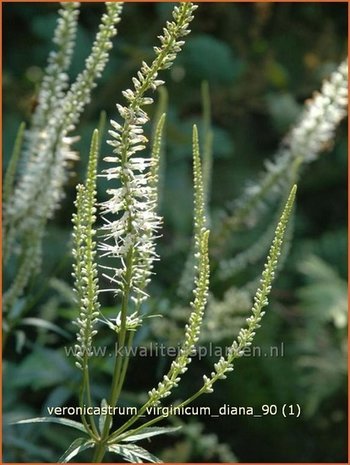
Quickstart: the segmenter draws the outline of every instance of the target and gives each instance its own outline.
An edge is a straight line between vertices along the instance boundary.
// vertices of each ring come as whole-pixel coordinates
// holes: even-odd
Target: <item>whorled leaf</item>
[[[94,443],[94,442],[86,438],[76,438],[60,458],[58,463],[66,463],[68,462],[77,455],[81,452],[89,448],[93,447]]]
[[[126,442],[135,442],[148,438],[159,435],[172,433],[182,428],[179,426],[177,427],[147,427],[142,430],[138,433],[136,433],[125,438],[126,439],[121,439],[121,441]]]
[[[158,458],[143,448],[134,444],[122,445],[117,444],[113,444],[108,447],[108,451],[115,453],[123,457],[127,461],[133,463],[143,463],[143,459],[147,462],[156,463],[162,463],[162,461]]]
[[[20,420],[13,422],[9,423],[12,425],[24,424],[37,423],[56,423],[61,425],[70,427],[81,431],[86,432],[85,428],[83,424],[76,421],[64,418],[52,417],[36,417],[34,418]]]

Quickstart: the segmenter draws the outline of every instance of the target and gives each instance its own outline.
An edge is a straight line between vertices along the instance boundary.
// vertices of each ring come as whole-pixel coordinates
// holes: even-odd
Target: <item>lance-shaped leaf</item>
[[[54,417],[36,417],[34,418],[20,420],[13,422],[9,423],[12,425],[24,424],[37,423],[56,423],[61,425],[70,427],[81,431],[86,432],[86,430],[83,424],[76,421],[64,418]]]
[[[113,452],[123,457],[126,461],[134,463],[141,463],[145,462],[158,463],[162,463],[162,461],[158,458],[143,448],[134,444],[122,445],[116,444],[108,446],[108,451]]]
[[[68,462],[77,455],[81,452],[85,450],[94,446],[94,442],[86,438],[77,438],[77,439],[72,442],[72,443],[65,452],[59,459],[59,463],[66,463]]]
[[[178,426],[180,427],[147,427],[142,430],[138,433],[136,433],[125,438],[126,439],[121,439],[122,442],[135,442],[148,438],[159,435],[165,434],[169,434],[179,430],[182,427]]]

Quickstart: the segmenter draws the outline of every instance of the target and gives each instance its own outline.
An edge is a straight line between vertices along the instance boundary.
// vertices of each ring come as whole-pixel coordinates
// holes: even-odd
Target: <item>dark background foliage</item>
[[[272,157],[283,137],[295,121],[305,101],[345,56],[347,31],[347,4],[318,3],[208,3],[200,5],[185,47],[171,71],[165,73],[169,100],[166,136],[166,157],[162,212],[165,218],[163,235],[159,247],[163,261],[158,266],[150,305],[157,307],[157,302],[178,303],[175,291],[189,248],[192,223],[191,125],[202,118],[200,86],[205,79],[210,87],[214,133],[214,159],[211,207],[214,217],[230,201],[239,195],[248,181],[254,182],[266,159]],[[285,356],[276,358],[249,358],[239,362],[230,379],[220,384],[213,396],[207,396],[197,403],[217,409],[224,404],[260,407],[264,404],[301,404],[301,418],[275,416],[253,418],[249,416],[185,419],[203,423],[203,434],[216,433],[242,462],[346,461],[346,437],[345,330],[333,321],[329,307],[344,297],[336,283],[303,270],[302,261],[311,254],[321,258],[341,280],[346,280],[346,126],[343,122],[332,148],[303,171],[299,185],[296,225],[290,256],[275,286],[272,303],[258,337],[258,343],[265,347],[284,344]],[[126,4],[110,62],[77,131],[82,138],[76,146],[82,156],[69,183],[65,200],[49,227],[45,240],[43,269],[38,279],[32,281],[26,297],[30,303],[29,316],[39,316],[57,324],[71,335],[75,332],[70,320],[76,311],[52,277],[71,282],[69,244],[75,185],[84,175],[90,136],[102,109],[112,119],[116,114],[115,103],[121,100],[121,90],[130,87],[130,79],[143,60],[151,60],[153,44],[173,5],[168,3]],[[42,329],[25,327],[20,337],[11,336],[5,349],[4,409],[10,419],[45,414],[46,405],[74,405],[79,378],[71,360],[64,356],[63,345],[72,345],[73,335],[67,339]],[[48,52],[56,18],[57,4],[28,3],[4,4],[3,96],[4,100],[4,162],[6,166],[20,120],[29,121]],[[46,428],[25,426],[8,431],[7,461],[43,460],[54,461],[73,437],[70,432],[54,426]],[[215,444],[206,452],[188,432],[181,439],[172,437],[151,443],[154,451],[173,461],[220,460]],[[132,364],[123,402],[137,404],[141,393],[155,384],[169,360],[135,359]],[[72,79],[81,70],[102,10],[102,4],[82,4],[77,46],[71,71]],[[200,381],[204,368],[209,371],[210,359],[195,360],[178,393],[179,398],[188,395]],[[103,372],[97,376],[93,392],[97,399],[106,396],[111,368],[108,360],[95,360],[95,367]],[[246,238],[241,234],[233,246],[237,252],[246,246]],[[225,288],[215,281],[211,290],[219,298]],[[106,186],[101,178],[98,195],[103,198]],[[113,299],[105,297],[104,306],[113,307]],[[325,285],[332,295],[322,294]],[[103,154],[108,153],[108,146],[103,145]],[[141,337],[150,337],[146,329]]]

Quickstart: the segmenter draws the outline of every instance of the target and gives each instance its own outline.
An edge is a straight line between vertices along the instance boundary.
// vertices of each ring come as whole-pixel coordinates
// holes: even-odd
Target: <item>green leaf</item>
[[[22,320],[21,319],[21,324],[39,327],[40,328],[51,330],[64,337],[68,339],[70,339],[70,334],[65,331],[56,325],[48,321],[39,318],[29,317]]]
[[[66,463],[68,462],[78,454],[83,451],[94,446],[94,442],[85,438],[77,438],[77,439],[73,441],[73,442],[59,459],[59,463]]]
[[[40,460],[45,463],[52,463],[55,459],[50,449],[45,447],[41,444],[40,446],[33,445],[31,440],[29,440],[11,435],[3,439],[6,444],[7,449],[20,450],[24,456],[25,455],[27,460],[31,461],[30,460],[35,457],[36,460]]]
[[[56,22],[56,13],[48,14],[44,16],[39,16],[35,17],[32,21],[32,31],[34,35],[38,38],[49,41],[52,37]]]
[[[18,387],[22,387],[31,386],[34,390],[58,385],[67,380],[71,380],[75,373],[75,371],[69,362],[67,357],[61,351],[50,349],[45,349],[41,347],[37,347],[34,351],[27,356],[18,366],[17,376],[13,384]]]
[[[37,418],[33,418],[12,422],[9,424],[14,425],[20,424],[39,423],[55,423],[59,424],[80,430],[81,431],[86,432],[85,428],[83,424],[69,419],[54,417],[35,417]]]
[[[106,111],[102,110],[100,113],[100,115],[98,125],[98,131],[99,139],[98,151],[100,154],[101,150],[102,142],[103,142],[105,133],[106,125],[106,120],[107,116]]]
[[[157,463],[162,463],[162,461],[152,454],[145,449],[141,447],[134,444],[122,445],[115,444],[108,447],[108,451],[115,453],[122,456],[126,461],[134,463],[143,463],[143,458],[146,462]]]
[[[180,426],[176,427],[148,427],[144,428],[141,432],[127,437],[123,439],[120,439],[124,442],[134,442],[157,435],[166,434],[172,433],[179,430],[182,427]]]
[[[319,324],[325,324],[331,321],[338,329],[347,327],[347,310],[348,306],[347,291],[347,282],[340,277],[335,268],[320,258],[314,255],[309,255],[300,262],[298,269],[307,277],[308,284],[298,289],[297,295],[301,300],[304,308],[308,308],[308,319],[310,319],[314,328],[319,328]]]
[[[71,396],[74,396],[74,387],[68,384],[63,386],[58,386],[52,390],[51,390],[49,395],[46,399],[42,409],[43,413],[48,411],[47,409],[51,406],[60,407],[66,404],[66,403]]]
[[[20,330],[16,330],[14,333],[16,342],[15,344],[16,350],[17,353],[21,353],[22,350],[24,346],[26,340],[26,336],[24,332]]]
[[[189,38],[178,63],[183,64],[188,73],[189,77],[194,81],[206,80],[215,85],[226,84],[232,83],[241,73],[243,68],[243,63],[233,52],[231,48],[226,43],[207,34],[198,34],[194,37]],[[205,61],[202,57],[206,57]]]
[[[190,117],[184,120],[183,118],[171,116],[172,118],[169,122],[169,147],[172,143],[172,149],[176,158],[183,159],[187,159],[191,157],[191,153],[188,149],[192,136],[193,124],[197,124],[197,119]],[[235,151],[235,144],[229,131],[214,124],[211,127],[210,141],[213,159],[230,159]],[[201,120],[198,125],[199,131],[202,136],[203,144],[202,149],[205,149],[205,144],[209,144],[206,140],[207,135],[206,131],[206,127]]]
[[[103,431],[106,419],[106,415],[101,414],[99,418],[99,428],[101,435]],[[107,399],[102,399],[101,404],[101,411],[103,411],[105,407],[106,408],[108,409],[108,404],[106,400]]]

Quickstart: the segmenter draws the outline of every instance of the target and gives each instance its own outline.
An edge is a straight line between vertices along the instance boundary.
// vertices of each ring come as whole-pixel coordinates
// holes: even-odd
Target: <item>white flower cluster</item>
[[[54,35],[53,42],[57,45],[57,50],[51,51],[48,60],[48,65],[40,88],[36,110],[32,119],[32,128],[31,132],[33,132],[33,128],[41,128],[45,123],[47,117],[53,109],[58,107],[61,100],[64,96],[64,91],[68,86],[68,76],[67,71],[70,65],[73,53],[77,27],[77,23],[79,12],[79,3],[75,2],[68,2],[66,3],[61,3],[61,8],[59,11],[59,17]]]
[[[316,92],[313,98],[306,102],[306,108],[301,116],[300,121],[292,131],[289,136],[290,144],[290,149],[294,157],[302,157],[303,160],[308,162],[313,160],[317,157],[318,153],[325,149],[333,139],[335,130],[341,120],[346,116],[348,101],[348,66],[345,60],[331,76],[329,80],[324,81],[320,92]]]
[[[161,219],[155,212],[157,204],[156,188],[150,185],[149,169],[151,165],[151,160],[138,157],[132,157],[135,153],[145,148],[144,144],[147,140],[143,134],[143,130],[139,125],[144,124],[147,118],[135,117],[134,122],[131,126],[129,133],[130,138],[128,150],[128,158],[124,165],[109,168],[106,175],[107,179],[120,179],[121,187],[107,191],[113,197],[102,205],[104,215],[109,212],[120,217],[112,222],[107,221],[103,229],[107,230],[106,241],[100,247],[104,254],[123,259],[124,264],[129,251],[131,255],[130,287],[135,291],[133,297],[137,302],[141,302],[147,296],[143,290],[149,282],[153,260],[157,258],[153,239],[160,226]],[[124,269],[113,269],[112,281],[118,285],[116,291],[123,292],[125,280],[123,273]],[[109,132],[116,139],[108,142],[112,145],[119,148],[121,143],[121,133],[114,131]],[[111,121],[113,128],[120,132],[121,127],[117,122]],[[116,162],[115,157],[106,157],[104,161]],[[109,243],[110,238],[113,242]]]
[[[115,25],[118,21],[122,8],[122,3],[106,3],[107,12],[103,16],[90,55],[86,61],[86,68],[77,78],[75,83],[67,91],[68,79],[66,73],[70,63],[75,41],[79,3],[65,2],[59,12],[60,15],[54,37],[54,41],[57,46],[57,51],[50,54],[41,89],[39,93],[39,103],[33,116],[32,124],[26,135],[22,160],[22,169],[13,194],[4,207],[5,224],[7,229],[5,239],[6,260],[13,253],[23,254],[25,238],[32,230],[36,233],[33,239],[37,244],[33,249],[38,256],[30,258],[20,266],[28,268],[27,275],[38,269],[37,265],[41,252],[41,243],[47,220],[51,217],[58,206],[64,194],[63,189],[69,174],[69,166],[78,157],[70,147],[77,138],[67,136],[74,128],[82,111],[90,99],[90,94],[108,59],[108,54],[112,46],[111,38],[116,34]],[[21,285],[10,291],[12,296],[20,295],[29,278],[21,281]],[[19,274],[24,275],[20,269]]]
[[[33,214],[38,205],[46,204],[46,199],[39,199],[43,202],[36,202],[43,183],[42,179],[48,180],[47,172],[52,162],[53,151],[56,144],[58,128],[60,128],[61,117],[60,110],[61,103],[64,96],[64,92],[68,85],[68,76],[67,71],[70,65],[76,36],[79,3],[63,3],[59,13],[59,17],[53,40],[57,47],[57,51],[52,51],[49,56],[48,63],[38,96],[38,104],[33,115],[30,130],[26,131],[25,138],[24,162],[23,171],[16,188],[12,200],[6,207],[6,216],[14,223],[18,221],[20,228],[31,228],[33,219]],[[54,116],[58,112],[59,120]],[[16,230],[19,225],[15,224]]]
[[[149,119],[148,114],[141,107],[153,103],[153,99],[144,95],[147,91],[154,90],[164,82],[158,79],[159,71],[170,67],[184,43],[180,38],[190,33],[188,27],[192,18],[192,13],[196,7],[190,3],[182,3],[174,8],[173,15],[174,21],[167,22],[163,35],[159,36],[161,46],[154,48],[156,57],[150,66],[143,62],[140,70],[132,80],[135,89],[128,89],[122,93],[128,102],[128,106],[116,105],[123,123],[111,121],[113,129],[109,131],[113,139],[107,142],[114,148],[113,155],[104,159],[114,165],[104,171],[104,176],[109,180],[119,180],[119,187],[107,190],[111,198],[102,204],[102,212],[105,222],[102,229],[106,231],[104,242],[99,246],[102,254],[118,260],[118,265],[106,268],[109,274],[105,276],[115,285],[113,291],[125,294],[127,290],[138,307],[147,296],[144,290],[150,280],[153,264],[157,258],[154,241],[160,227],[161,219],[156,213],[157,201],[157,187],[153,181],[158,168],[152,166],[153,160],[136,155],[146,148],[147,139],[144,134],[143,127]],[[109,220],[108,215],[113,215],[113,219]]]
[[[112,39],[117,33],[116,25],[120,22],[123,5],[123,2],[106,2],[106,13],[102,15],[101,22],[90,54],[85,63],[85,68],[78,76],[68,92],[62,105],[65,121],[65,125],[69,131],[73,130],[83,109],[90,102],[92,90],[96,87],[96,80],[100,78],[109,58],[109,54],[113,46]]]
[[[126,330],[129,331],[136,331],[137,328],[142,326],[143,321],[142,317],[138,316],[138,312],[135,312],[130,315],[127,315],[125,323]],[[101,322],[105,323],[108,327],[118,334],[122,329],[123,325],[121,312],[120,311],[115,319],[107,319],[101,320]]]
[[[214,364],[214,370],[209,377],[203,374],[203,380],[204,392],[209,394],[213,392],[213,388],[212,386],[214,382],[218,379],[227,379],[226,373],[233,371],[233,364],[229,360],[224,358],[225,357],[220,357],[219,361]]]
[[[248,184],[242,196],[227,206],[231,213],[224,213],[223,220],[216,234],[215,240],[218,245],[215,252],[218,256],[223,253],[225,243],[230,236],[231,231],[239,229],[243,225],[254,226],[265,209],[267,198],[276,198],[291,183],[296,182],[300,167],[305,163],[309,163],[315,160],[321,152],[329,148],[333,141],[336,128],[347,113],[348,97],[348,68],[347,61],[343,61],[323,84],[320,92],[316,92],[313,98],[306,101],[305,108],[300,117],[299,121],[286,136],[281,147],[274,159],[265,162],[265,170],[258,181]]]
[[[78,77],[65,95],[63,91],[67,85],[67,76],[62,66],[68,67],[74,44],[77,16],[77,12],[67,5],[60,11],[61,15],[55,35],[55,41],[59,47],[66,47],[51,54],[39,98],[39,104],[33,118],[33,127],[27,132],[27,163],[24,169],[23,175],[16,188],[13,200],[8,207],[7,212],[13,222],[20,221],[25,217],[26,221],[21,223],[20,228],[24,228],[35,214],[38,205],[42,205],[42,210],[46,212],[46,219],[52,215],[63,195],[63,187],[68,176],[67,167],[71,160],[76,158],[69,145],[77,139],[67,137],[67,134],[73,130],[83,109],[90,100],[91,91],[96,85],[95,80],[99,77],[108,60],[108,51],[112,48],[111,38],[117,33],[114,24],[118,23],[122,7],[120,3],[106,5],[108,14],[104,14],[90,55],[86,61],[86,68]]]

